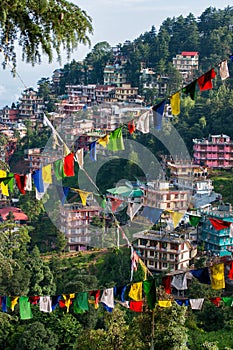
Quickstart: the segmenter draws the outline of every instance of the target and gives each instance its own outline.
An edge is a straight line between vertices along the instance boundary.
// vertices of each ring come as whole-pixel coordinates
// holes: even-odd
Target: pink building
[[[230,137],[226,135],[222,134],[220,135],[212,135],[207,139],[193,139],[194,144],[193,148],[194,152],[193,156],[196,164],[204,165],[210,168],[229,168],[233,167],[233,141],[231,141]]]

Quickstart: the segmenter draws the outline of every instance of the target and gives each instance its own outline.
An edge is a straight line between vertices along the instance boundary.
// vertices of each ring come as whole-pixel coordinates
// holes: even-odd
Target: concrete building
[[[18,116],[19,112],[17,108],[10,108],[7,106],[0,110],[0,123],[4,124],[11,125],[16,123],[18,119]]]
[[[183,51],[185,52],[181,52],[181,54],[177,54],[175,58],[173,58],[173,64],[178,71],[182,74],[183,79],[185,82],[192,81],[194,76],[195,72],[197,72],[199,64],[199,53],[195,51],[196,52],[189,52]]]
[[[135,102],[136,98],[137,100],[138,92],[138,88],[134,87],[131,87],[131,84],[122,84],[121,87],[116,87],[115,90],[115,96],[118,102]],[[143,103],[143,100],[142,101]]]
[[[222,229],[217,231],[212,225],[209,218],[213,218],[229,222],[233,222],[233,213],[230,207],[223,207],[219,206],[215,211],[213,208],[201,209],[200,213],[202,216],[201,224],[198,228],[198,241],[204,244],[204,250],[208,251],[214,255],[220,256],[231,255],[233,251],[233,238],[231,234],[231,227]]]
[[[45,108],[45,106],[42,98],[38,96],[37,92],[32,88],[27,88],[29,89],[26,89],[22,92],[22,96],[18,99],[20,100],[19,109],[19,121],[21,120],[22,121],[29,120],[34,127],[38,124],[42,124],[43,115]]]
[[[193,155],[195,164],[204,165],[210,168],[223,168],[228,169],[233,167],[233,141],[231,141],[230,137],[221,133],[220,135],[212,135],[207,139],[193,139],[193,143],[194,143],[193,147],[194,153]]]
[[[96,227],[94,232],[90,224],[93,218],[100,215],[100,208],[96,206],[83,206],[79,203],[70,203],[60,207],[61,231],[64,233],[68,240],[68,247],[70,251],[86,250],[87,247],[91,245],[92,240],[92,236],[100,234]]]
[[[134,238],[133,246],[145,264],[151,271],[158,272],[166,271],[168,270],[173,271],[180,270],[188,268],[193,262],[193,260],[197,253],[197,248],[192,245],[188,240],[184,240],[177,235],[173,234],[170,234],[163,232],[162,233],[152,230],[135,233],[133,236]]]
[[[104,85],[108,85],[113,86],[120,87],[127,82],[127,77],[124,64],[117,64],[119,63],[112,65],[106,65],[104,69]]]

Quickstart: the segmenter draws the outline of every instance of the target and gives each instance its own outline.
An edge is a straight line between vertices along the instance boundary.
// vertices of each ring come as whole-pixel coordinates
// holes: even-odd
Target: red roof
[[[0,214],[1,216],[4,221],[7,220],[7,215],[8,217],[9,212],[12,212],[15,218],[14,221],[25,220],[23,221],[28,221],[28,217],[20,208],[12,207],[5,207],[0,209]]]
[[[181,52],[182,56],[196,56],[200,54],[197,52],[182,52],[182,54]]]

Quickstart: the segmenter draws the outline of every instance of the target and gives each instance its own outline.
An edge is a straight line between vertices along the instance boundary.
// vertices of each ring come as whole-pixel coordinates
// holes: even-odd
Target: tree
[[[60,61],[61,45],[66,52],[68,58],[71,53],[78,45],[78,43],[86,44],[90,44],[90,40],[88,36],[93,30],[90,18],[85,11],[81,10],[77,5],[65,0],[33,0],[29,1],[21,0],[0,1],[0,11],[1,15],[0,20],[0,46],[4,56],[3,67],[10,61],[13,65],[13,71],[16,67],[17,56],[16,43],[22,48],[22,59],[33,64],[41,62],[41,53],[46,54],[50,62],[52,62],[54,49]]]

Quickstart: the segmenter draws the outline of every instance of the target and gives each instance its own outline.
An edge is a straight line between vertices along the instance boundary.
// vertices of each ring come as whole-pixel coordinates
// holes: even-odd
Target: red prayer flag
[[[64,159],[64,172],[66,176],[73,176],[75,175],[74,170],[74,153],[71,153],[67,155]]]
[[[134,123],[134,120],[133,120],[129,122],[128,125],[128,129],[130,134],[132,134],[134,131],[135,133],[136,127]]]
[[[215,297],[217,298],[210,298],[210,301],[217,307],[221,306],[220,305],[221,298],[219,297]]]
[[[162,279],[162,284],[164,287],[166,294],[171,294],[171,276],[164,276]]]
[[[136,312],[142,312],[143,310],[143,301],[130,301],[129,304],[129,309]]]
[[[121,205],[123,201],[119,199],[115,198],[111,198],[111,204],[112,212],[115,212],[120,205]]]
[[[39,304],[38,303],[40,299],[40,296],[29,296],[29,302],[33,305]]]
[[[23,194],[27,193],[26,192],[25,190],[26,184],[26,175],[24,175],[14,174],[14,177],[16,181],[16,183],[20,192]]]
[[[201,76],[197,79],[200,91],[208,90],[213,88],[212,79],[215,78],[216,74],[217,74],[214,70],[214,68],[213,68]]]
[[[232,280],[233,280],[233,261],[231,261],[230,265],[230,269],[228,274],[228,278]]]
[[[209,220],[213,226],[216,230],[221,230],[227,228],[229,228],[231,224],[231,222],[224,221],[219,219],[211,218],[209,218]]]

